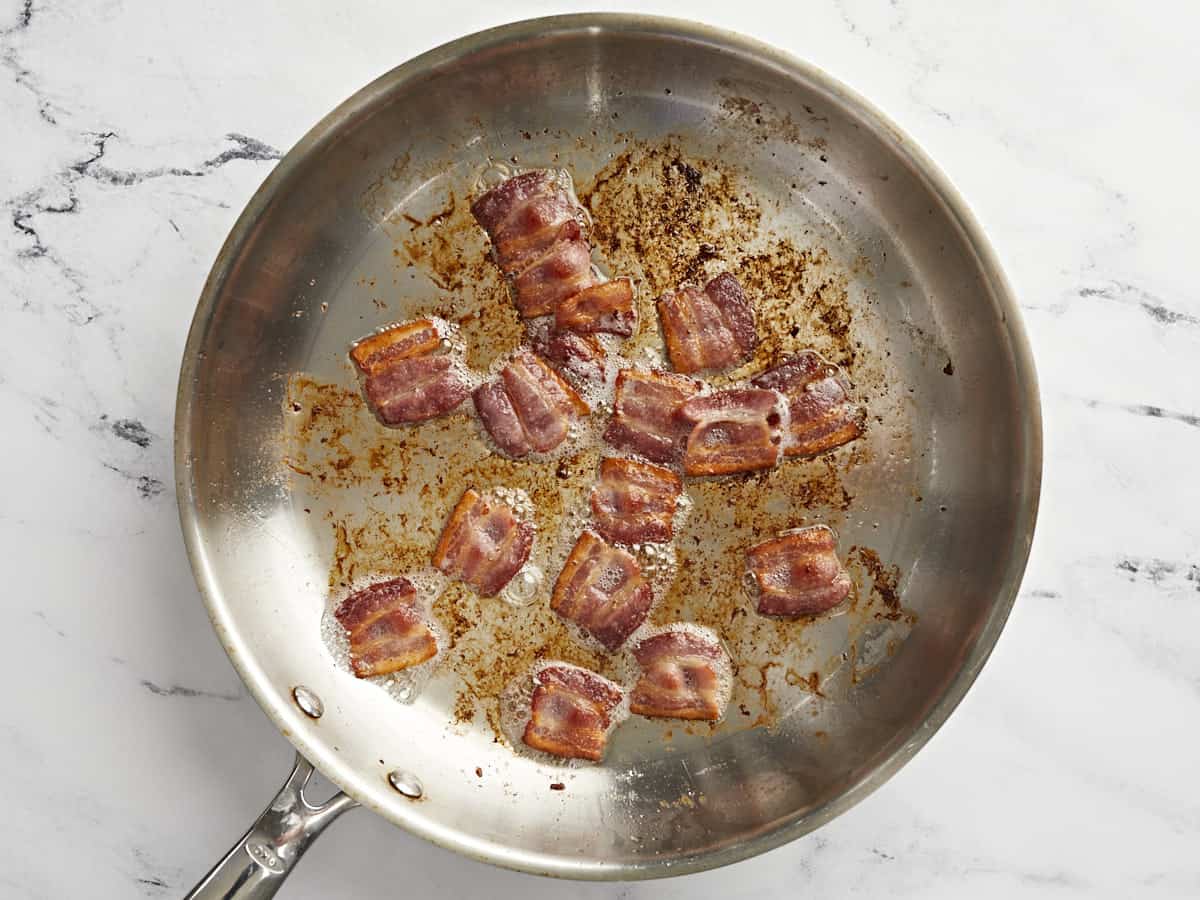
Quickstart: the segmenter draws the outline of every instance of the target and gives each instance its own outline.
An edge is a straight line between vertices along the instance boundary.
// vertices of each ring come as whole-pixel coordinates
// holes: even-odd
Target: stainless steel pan
[[[267,813],[202,884],[196,896],[267,896],[321,828],[356,801],[417,835],[481,860],[529,872],[584,879],[636,879],[693,872],[752,856],[817,828],[879,786],[926,742],[968,690],[999,635],[1018,589],[1034,528],[1041,467],[1040,412],[1033,365],[1010,289],[967,206],[925,155],[877,110],[820,71],[760,43],[694,24],[646,17],[587,15],[524,22],[463,38],[408,62],[366,87],[320,122],[282,161],[251,200],[217,259],[198,305],[182,364],[176,428],[177,485],[184,535],[199,586],[221,640],[255,698],[297,750],[346,792],[320,810],[303,802],[304,760]],[[837,357],[868,401],[873,418],[867,438],[854,447],[716,500],[725,509],[761,504],[777,523],[807,517],[833,523],[853,563],[858,591],[850,613],[786,631],[776,645],[745,631],[734,711],[719,728],[689,730],[642,720],[619,729],[602,766],[559,769],[522,755],[496,739],[481,672],[463,711],[463,671],[448,671],[408,703],[348,675],[327,651],[319,629],[331,589],[347,578],[423,555],[444,514],[449,489],[421,496],[412,483],[440,473],[460,484],[467,477],[403,455],[408,438],[373,426],[330,433],[340,414],[354,422],[355,382],[345,360],[346,343],[380,325],[434,307],[461,316],[480,353],[500,353],[512,338],[463,200],[481,170],[515,164],[557,164],[572,170],[594,215],[609,228],[608,250],[652,292],[683,271],[719,263],[743,273],[799,341]],[[440,448],[451,457],[472,441],[448,426]],[[727,603],[734,621],[738,599],[717,591],[706,602]],[[678,192],[699,186],[709,193],[694,202]],[[368,508],[376,522],[350,526]]]

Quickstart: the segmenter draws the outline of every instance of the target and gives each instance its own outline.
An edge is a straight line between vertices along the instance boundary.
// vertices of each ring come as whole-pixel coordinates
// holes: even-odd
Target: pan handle
[[[186,895],[185,900],[265,900],[274,895],[312,841],[342,813],[358,805],[351,797],[339,792],[319,807],[309,804],[303,793],[314,771],[313,765],[297,753],[292,772],[273,800],[242,838],[216,866]]]

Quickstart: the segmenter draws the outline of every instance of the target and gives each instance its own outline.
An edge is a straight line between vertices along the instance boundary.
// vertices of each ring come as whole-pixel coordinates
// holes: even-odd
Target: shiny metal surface
[[[266,900],[274,895],[312,842],[339,816],[357,805],[353,799],[339,792],[320,805],[309,804],[303,792],[315,770],[309,762],[297,755],[293,770],[276,796],[243,837],[229,852],[186,896],[185,900]]]
[[[1033,533],[1041,471],[1040,412],[1034,370],[1015,301],[990,249],[964,202],[920,150],[869,104],[813,68],[757,42],[689,23],[643,17],[587,15],[524,22],[461,39],[406,63],[362,90],[323,120],[286,156],[252,200],[220,253],[199,303],[182,366],[176,425],[177,484],[183,528],[195,573],[220,639],[257,700],[296,748],[351,797],[418,835],[479,859],[535,873],[590,879],[659,877],[718,866],[762,852],[816,828],[879,786],[923,745],[963,697],[998,637],[1018,589]],[[809,236],[844,263],[868,352],[885,361],[890,414],[904,419],[903,446],[887,447],[885,424],[873,429],[877,463],[867,467],[840,528],[843,544],[872,541],[902,573],[903,600],[917,625],[873,675],[831,681],[825,697],[794,705],[772,725],[667,745],[618,732],[603,766],[562,770],[512,753],[479,723],[455,723],[452,694],[433,688],[406,705],[335,667],[318,633],[328,582],[332,534],[295,502],[279,447],[287,377],[297,371],[344,382],[346,343],[386,321],[404,318],[403,306],[374,311],[354,286],[378,281],[381,294],[404,295],[391,264],[396,224],[407,213],[425,220],[448,188],[462,192],[487,159],[546,159],[594,175],[620,141],[668,138],[692,154],[724,156],[743,171],[750,190],[776,199],[771,228]],[[319,721],[299,711],[290,691],[301,682],[325,701]],[[398,767],[420,781],[420,800],[400,795],[388,777]]]

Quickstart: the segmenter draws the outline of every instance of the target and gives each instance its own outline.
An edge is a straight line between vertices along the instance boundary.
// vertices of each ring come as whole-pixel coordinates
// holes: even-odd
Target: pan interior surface
[[[882,782],[930,736],[969,686],[999,633],[1017,590],[1032,536],[1040,472],[1040,419],[1033,370],[1013,301],[984,241],[954,192],[896,128],[826,77],[758,44],[678,21],[587,15],[519,24],[463,39],[404,65],[366,88],[320,123],[280,164],[244,213],[216,263],[193,324],[181,379],[177,434],[179,497],[191,560],[223,644],[265,711],[314,764],[356,798],[398,824],[450,848],[515,869],[579,878],[649,878],[719,865],[762,851],[816,827]],[[721,531],[825,522],[835,527],[857,583],[852,611],[787,631],[739,628],[742,658],[730,712],[719,727],[637,720],[616,731],[603,765],[564,767],[513,752],[497,735],[495,712],[481,699],[504,654],[462,622],[453,631],[462,657],[474,639],[483,666],[436,674],[413,699],[353,678],[332,658],[320,629],[329,598],[349,582],[408,563],[427,550],[463,486],[438,456],[466,452],[469,418],[436,424],[436,442],[382,429],[359,405],[347,344],[384,324],[434,312],[455,321],[482,368],[516,345],[520,331],[465,206],[483,171],[543,164],[567,168],[601,231],[600,250],[617,273],[635,276],[644,302],[677,278],[731,270],[791,327],[776,350],[813,346],[845,369],[872,414],[866,438],[832,456],[709,499],[709,514],[695,517],[697,554]],[[750,604],[721,583],[692,578],[688,608],[733,620]],[[309,720],[291,701],[296,684],[321,697],[325,715]],[[460,616],[516,617],[519,608],[485,608],[458,594]],[[395,768],[418,778],[424,794],[414,801],[388,786]],[[761,514],[719,517],[763,497]]]

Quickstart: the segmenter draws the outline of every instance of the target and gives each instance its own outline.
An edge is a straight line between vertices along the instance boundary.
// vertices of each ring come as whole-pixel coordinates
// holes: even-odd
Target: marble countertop
[[[1197,4],[983,3],[854,0],[809,4],[697,2],[614,6],[691,17],[759,36],[817,64],[879,104],[937,160],[976,210],[1018,292],[1038,363],[1046,422],[1045,484],[1038,533],[1021,597],[991,661],[959,710],[914,761],[877,793],[817,833],[762,857],[711,873],[647,885],[566,885],[491,869],[430,846],[359,810],[317,842],[283,897],[465,896],[631,898],[836,896],[987,897],[1200,897],[1200,775],[1200,303],[1195,264],[1200,215],[1193,169],[1200,146]],[[502,21],[592,5],[529,2],[487,7],[450,0],[406,10],[399,4],[6,0],[0,4],[0,414],[4,424],[0,542],[8,566],[7,713],[0,722],[0,761],[10,774],[0,848],[0,896],[28,898],[178,896],[217,859],[263,806],[290,765],[291,750],[246,693],[211,631],[184,553],[172,489],[172,418],[180,354],[199,289],[226,231],[275,160],[323,114],[367,81],[423,49]]]

